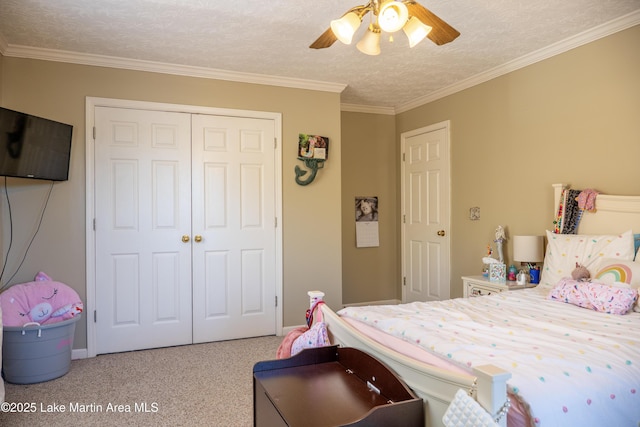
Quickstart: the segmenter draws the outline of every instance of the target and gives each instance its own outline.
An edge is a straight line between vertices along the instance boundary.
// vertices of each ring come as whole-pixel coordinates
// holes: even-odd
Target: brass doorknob
[[[196,235],[194,238],[195,242],[201,242],[202,240],[202,236],[200,235]]]
[[[437,233],[438,236],[445,236],[445,231],[443,230],[439,230]]]
[[[183,235],[182,237],[182,241],[185,243],[189,242],[190,238],[188,235]]]

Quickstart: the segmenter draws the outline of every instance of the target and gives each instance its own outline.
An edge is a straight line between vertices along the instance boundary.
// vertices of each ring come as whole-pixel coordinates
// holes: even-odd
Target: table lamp
[[[514,236],[513,240],[514,254],[514,261],[527,264],[529,268],[530,283],[534,284],[538,284],[540,279],[540,270],[535,264],[544,260],[544,236]]]

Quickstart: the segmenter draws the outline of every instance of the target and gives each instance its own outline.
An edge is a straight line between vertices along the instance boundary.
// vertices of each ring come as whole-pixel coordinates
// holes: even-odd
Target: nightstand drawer
[[[465,285],[465,297],[473,297],[478,296],[489,295],[503,291],[502,289],[498,289],[494,287],[489,287],[480,285],[476,283],[470,282]]]
[[[487,277],[481,276],[462,276],[463,284],[463,297],[472,297],[489,295],[506,291],[518,290],[533,287],[536,285],[534,284],[527,283],[523,285],[518,285],[515,281],[497,282],[491,282]]]

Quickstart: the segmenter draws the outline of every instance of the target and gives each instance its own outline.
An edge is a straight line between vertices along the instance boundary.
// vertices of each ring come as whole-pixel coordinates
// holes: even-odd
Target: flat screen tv
[[[0,176],[28,178],[58,181],[68,180],[71,144],[73,126],[66,124],[0,107]]]

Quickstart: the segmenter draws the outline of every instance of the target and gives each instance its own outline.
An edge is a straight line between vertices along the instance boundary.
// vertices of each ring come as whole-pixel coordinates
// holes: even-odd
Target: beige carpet
[[[92,358],[72,361],[70,372],[61,378],[42,383],[27,385],[6,384],[6,403],[35,403],[36,413],[0,413],[0,426],[13,426],[17,427],[93,425],[102,426],[253,426],[252,367],[258,361],[275,359],[276,350],[283,337],[271,336],[247,339],[105,355]],[[66,412],[48,412],[62,410]]]

